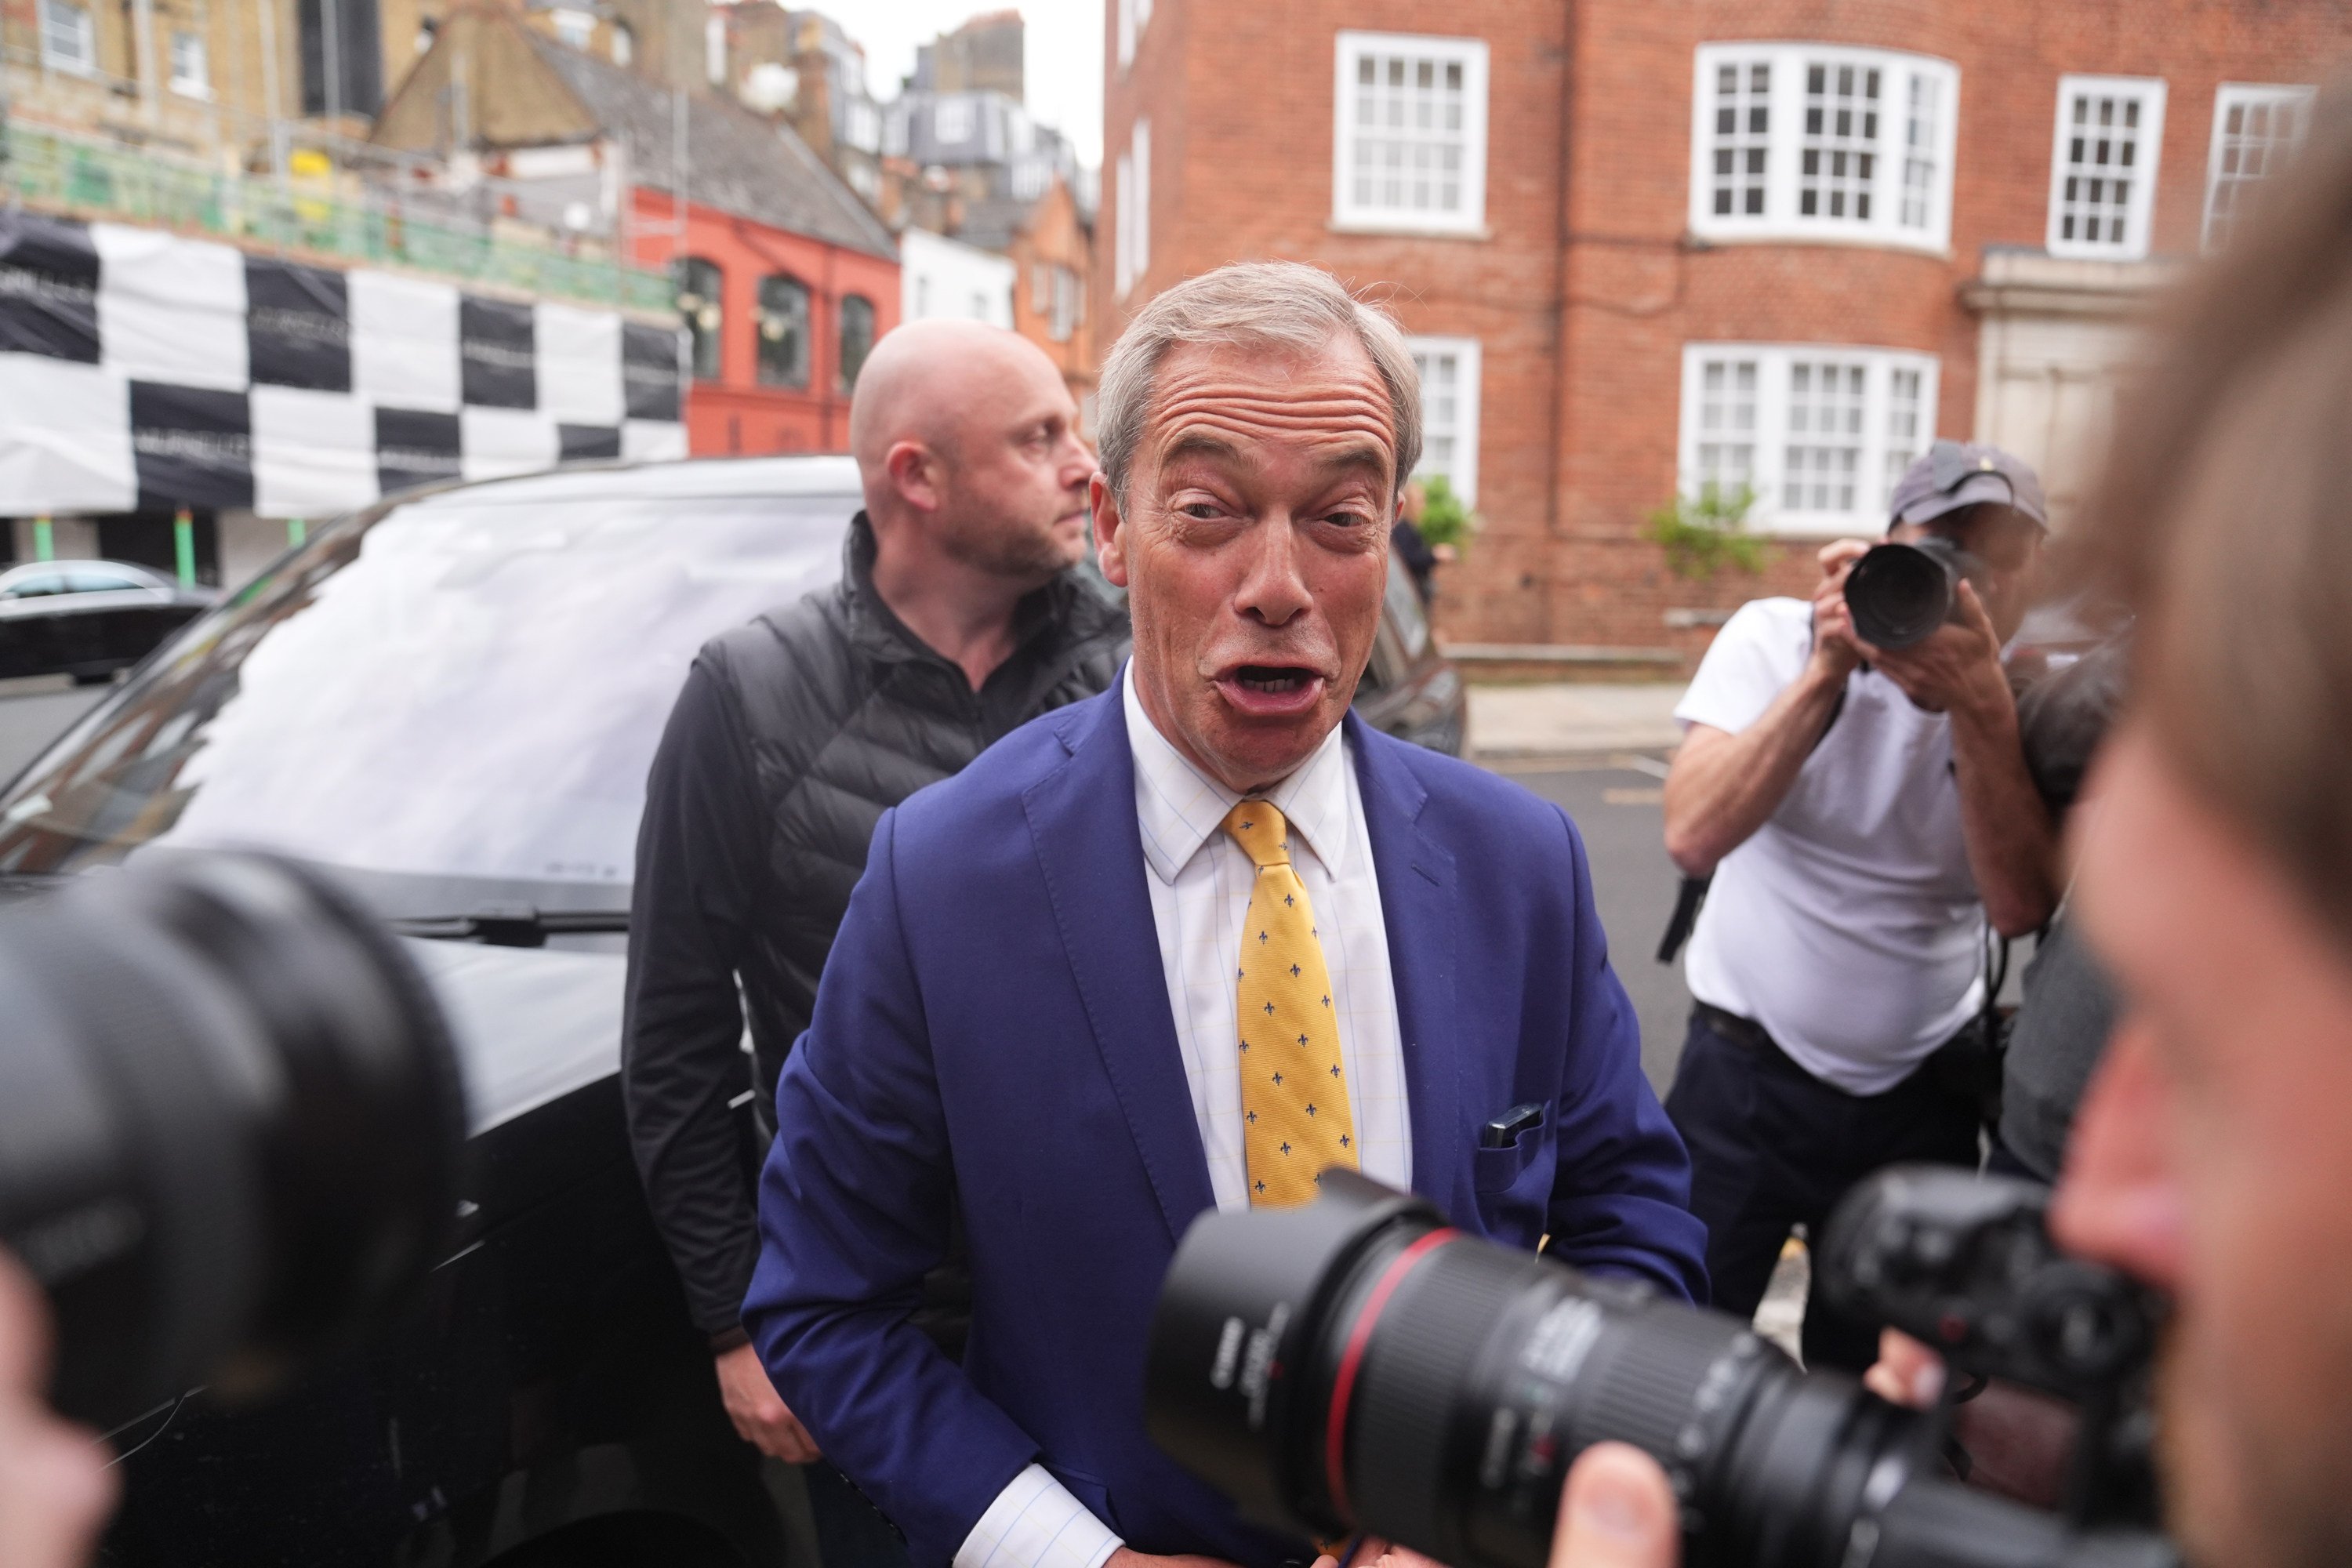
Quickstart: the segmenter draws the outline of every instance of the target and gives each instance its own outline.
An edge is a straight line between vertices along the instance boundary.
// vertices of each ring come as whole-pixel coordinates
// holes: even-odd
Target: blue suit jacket
[[[1177,1238],[1213,1201],[1154,934],[1121,700],[1118,689],[1036,720],[883,817],[824,975],[812,1021],[783,1071],[759,1205],[763,1247],[744,1318],[780,1392],[834,1461],[901,1525],[919,1564],[947,1563],[999,1490],[1037,1459],[1140,1552],[1208,1552],[1247,1564],[1273,1564],[1300,1547],[1256,1530],[1149,1442],[1140,1412],[1145,1329]],[[1643,1275],[1677,1298],[1703,1298],[1703,1227],[1687,1211],[1687,1158],[1639,1070],[1637,1020],[1607,961],[1581,843],[1564,814],[1503,779],[1371,731],[1349,717],[1386,923],[1407,1076],[1414,1186],[1465,1230],[1530,1248],[1549,1231],[1553,1253],[1577,1267]],[[970,1347],[960,1369],[907,1321],[923,1276],[948,1250],[951,1210],[961,1211],[975,1291]],[[1478,1149],[1478,1130],[1507,1108],[1532,1100],[1547,1107],[1543,1123],[1508,1149]]]

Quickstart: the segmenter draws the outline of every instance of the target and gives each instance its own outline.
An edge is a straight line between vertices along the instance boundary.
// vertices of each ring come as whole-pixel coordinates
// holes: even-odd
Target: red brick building
[[[2244,191],[2300,137],[2312,89],[2352,52],[2348,0],[2078,0],[2067,5],[1913,0],[1466,0],[1438,11],[1403,0],[1108,0],[1105,169],[1095,312],[1104,344],[1149,294],[1228,258],[1304,258],[1385,294],[1421,353],[1433,468],[1474,498],[1483,531],[1444,584],[1443,622],[1455,640],[1676,660],[1693,657],[1727,605],[1803,584],[1822,538],[1878,531],[1891,478],[1937,435],[2000,440],[2042,464],[2062,519],[2079,489],[2131,346],[2134,311],[2173,263],[2220,241]],[[1754,490],[1748,527],[1775,540],[1765,577],[1677,578],[1643,529],[1648,512],[1709,482]]]
[[[623,215],[627,254],[643,267],[671,269],[690,340],[685,422],[694,455],[845,450],[850,385],[873,342],[899,321],[898,247],[889,230],[793,130],[712,92],[686,90],[526,26],[516,7],[482,4],[456,6],[379,118],[373,139],[382,144],[449,158],[463,153],[502,180],[517,216],[570,228]],[[450,103],[465,104],[466,146],[455,147]]]

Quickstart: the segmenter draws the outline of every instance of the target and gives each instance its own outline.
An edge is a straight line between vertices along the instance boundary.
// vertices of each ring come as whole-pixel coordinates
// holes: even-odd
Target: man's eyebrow
[[[1391,455],[1388,448],[1376,443],[1355,442],[1325,460],[1321,466],[1328,470],[1337,472],[1362,468],[1378,473],[1387,468]]]
[[[1205,430],[1195,429],[1184,432],[1176,437],[1161,454],[1160,461],[1163,466],[1189,458],[1204,458],[1239,463],[1246,460],[1244,452],[1237,445],[1223,437]]]

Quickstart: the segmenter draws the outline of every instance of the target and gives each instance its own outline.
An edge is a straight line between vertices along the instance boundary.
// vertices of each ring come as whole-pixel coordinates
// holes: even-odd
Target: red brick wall
[[[1118,192],[1108,178],[1097,232],[1096,313],[1106,351],[1129,312],[1152,291],[1229,259],[1281,256],[1314,261],[1384,295],[1410,332],[1476,336],[1484,344],[1478,540],[1444,582],[1440,622],[1453,637],[1476,640],[1703,648],[1708,630],[1667,627],[1665,610],[1730,605],[1761,592],[1803,591],[1818,539],[1775,544],[1761,579],[1729,572],[1706,584],[1676,579],[1640,526],[1675,489],[1682,347],[1688,341],[1822,342],[1915,350],[1939,356],[1938,435],[1969,436],[1977,399],[1977,324],[1958,298],[1987,247],[2043,245],[2058,78],[2068,73],[2164,77],[2168,91],[2153,227],[2156,253],[2192,253],[2199,243],[2214,92],[2218,83],[2318,81],[2352,52],[2352,0],[1462,0],[1438,10],[1405,0],[1159,0],[1130,68],[1117,63],[1115,0],[1106,0],[1106,170],[1115,164],[1139,113],[1150,116],[1154,164],[1149,271],[1125,300],[1112,299]],[[1817,243],[1697,244],[1686,237],[1694,54],[1699,44],[1744,39],[1832,42],[1900,48],[1950,59],[1961,71],[1951,243],[1948,255]],[[1480,37],[1490,46],[1486,237],[1471,239],[1369,237],[1331,232],[1333,34],[1342,28]]]
[[[687,206],[687,232],[682,247],[671,234],[646,226],[671,223],[674,205],[667,193],[640,188],[634,193],[637,258],[644,266],[667,267],[674,256],[699,257],[720,267],[723,289],[719,378],[689,384],[684,411],[693,455],[846,451],[849,399],[839,384],[839,303],[848,294],[862,295],[874,304],[877,338],[898,324],[900,311],[899,266],[896,261],[846,249],[695,204]],[[761,385],[756,376],[757,291],[760,279],[774,273],[788,273],[811,289],[812,357],[810,383],[804,390]]]

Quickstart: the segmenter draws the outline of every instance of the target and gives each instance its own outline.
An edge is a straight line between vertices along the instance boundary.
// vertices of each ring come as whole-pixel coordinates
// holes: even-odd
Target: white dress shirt
[[[1173,1022],[1215,1201],[1223,1212],[1248,1207],[1237,1047],[1235,965],[1256,868],[1221,825],[1242,796],[1199,772],[1151,723],[1135,692],[1130,670],[1122,674],[1121,693],[1136,780],[1136,805],[1154,923]],[[1337,726],[1304,764],[1264,795],[1290,824],[1293,864],[1307,891],[1333,989],[1342,1059],[1363,1173],[1395,1187],[1410,1186],[1412,1150],[1401,1034],[1381,898],[1353,758]],[[1039,1465],[1032,1464],[985,1510],[954,1558],[954,1568],[1098,1568],[1122,1541]]]

